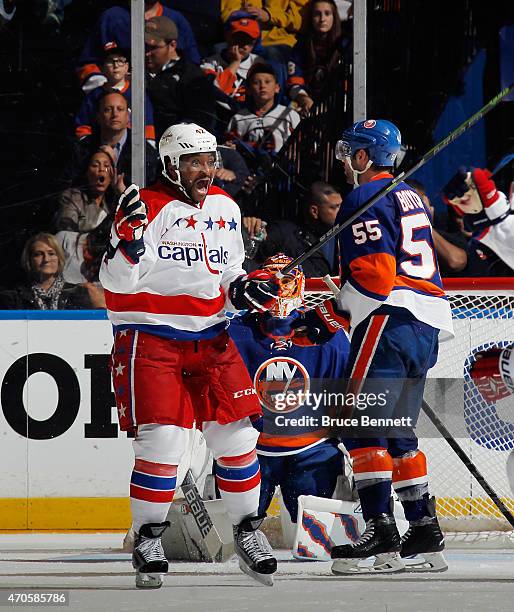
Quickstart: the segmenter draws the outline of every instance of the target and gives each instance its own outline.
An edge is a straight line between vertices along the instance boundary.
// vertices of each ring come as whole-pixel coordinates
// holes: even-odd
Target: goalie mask
[[[477,214],[483,210],[483,205],[477,190],[474,184],[471,171],[467,171],[465,167],[460,167],[456,174],[450,180],[443,189],[443,199],[446,204],[450,205],[456,210],[458,214],[462,216],[466,214]]]
[[[169,127],[163,134],[159,142],[159,153],[163,168],[162,174],[183,193],[187,198],[191,199],[191,194],[188,193],[181,181],[180,168],[179,169],[181,155],[189,155],[197,153],[213,153],[216,158],[215,166],[219,169],[220,163],[220,159],[217,147],[216,137],[200,126],[193,123],[180,123]],[[175,170],[176,178],[172,178],[168,173],[168,160],[173,170]]]
[[[278,299],[269,312],[273,317],[286,318],[294,310],[298,309],[304,305],[305,278],[301,266],[297,266],[286,275],[280,279],[280,286]],[[263,265],[263,269],[271,272],[276,273],[294,260],[281,252],[266,259]]]

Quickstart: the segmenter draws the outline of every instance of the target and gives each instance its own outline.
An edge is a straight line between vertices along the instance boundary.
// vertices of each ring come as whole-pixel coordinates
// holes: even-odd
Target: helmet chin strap
[[[193,200],[190,194],[188,194],[185,188],[182,184],[180,176],[180,172],[178,169],[174,169],[177,175],[177,179],[172,179],[168,174],[165,168],[162,171],[162,175],[170,182],[182,192],[188,200],[193,201]],[[212,184],[214,178],[210,179],[209,188]]]
[[[365,173],[371,166],[373,162],[369,159],[368,161],[365,168],[362,170],[358,170],[354,168],[353,167],[350,156],[347,156],[348,163],[351,170],[352,170],[354,187],[358,187],[360,184],[358,179],[359,175],[361,175]]]

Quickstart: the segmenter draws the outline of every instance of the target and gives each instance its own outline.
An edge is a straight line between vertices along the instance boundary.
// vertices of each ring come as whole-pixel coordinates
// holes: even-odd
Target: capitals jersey
[[[104,288],[108,315],[115,329],[134,329],[176,340],[197,340],[215,337],[228,326],[225,310],[236,310],[226,296],[230,284],[245,273],[242,267],[244,256],[239,207],[223,190],[211,186],[202,206],[187,202],[172,186],[158,183],[150,188],[141,190],[140,197],[147,205],[149,222],[144,233],[145,252],[138,264],[132,265],[118,248],[112,259],[104,258],[100,272],[100,280]]]
[[[261,326],[263,318],[257,315],[240,318],[234,319],[229,328],[229,333],[243,359],[250,375],[263,409],[265,423],[275,419],[281,412],[272,401],[273,392],[306,390],[312,388],[312,383],[321,379],[332,380],[343,379],[350,345],[345,333],[341,331],[325,344],[313,346],[296,346],[291,339],[270,336],[263,332]],[[281,456],[296,454],[325,440],[320,436],[321,426],[301,427],[301,435],[274,435],[268,432],[265,424],[265,432],[260,434],[257,445],[257,452],[262,455]],[[315,412],[312,401],[310,406],[287,409],[281,413],[298,419],[302,414],[314,416],[320,415],[323,407]]]
[[[401,183],[376,203],[339,234],[339,238],[342,268],[345,272],[342,279],[342,289],[338,297],[339,305],[350,314],[352,330],[374,311],[384,304],[407,309],[419,320],[433,327],[453,334],[453,329],[450,306],[442,287],[432,235],[430,218],[419,195],[405,183]],[[345,198],[336,222],[341,222],[391,181],[392,177],[389,173],[381,173],[370,182],[359,186]]]

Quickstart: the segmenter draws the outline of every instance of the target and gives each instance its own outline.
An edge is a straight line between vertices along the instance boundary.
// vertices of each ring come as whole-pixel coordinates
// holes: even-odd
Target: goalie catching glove
[[[145,251],[145,247],[143,239],[143,234],[148,223],[147,210],[146,204],[140,199],[139,188],[136,184],[132,184],[121,194],[116,212],[110,239],[110,248],[108,251],[108,257],[113,257],[117,248],[120,249],[124,256],[133,264],[137,264]]]
[[[240,277],[231,283],[229,290],[229,299],[237,310],[256,310],[262,313],[268,311],[276,302],[279,294],[280,286],[279,281],[275,275],[271,272],[263,270],[257,270]]]
[[[514,347],[503,348],[505,349],[495,348],[485,351],[478,352],[475,356],[475,360],[470,369],[470,374],[473,381],[481,395],[487,402],[494,403],[514,393]]]
[[[350,325],[349,314],[341,309],[334,298],[326,300],[311,310],[301,312],[300,316],[293,322],[292,327],[297,330],[293,340],[295,344],[311,345],[324,343],[328,341],[340,330],[349,331]]]

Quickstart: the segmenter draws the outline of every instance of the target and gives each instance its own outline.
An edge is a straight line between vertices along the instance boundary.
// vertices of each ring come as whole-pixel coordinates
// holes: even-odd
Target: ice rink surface
[[[330,572],[330,563],[294,561],[288,551],[278,551],[279,565],[273,588],[260,586],[240,572],[236,560],[221,564],[191,563],[172,563],[162,589],[145,591],[136,590],[129,554],[121,552],[122,533],[68,534],[0,534],[0,589],[5,599],[5,593],[22,589],[65,590],[69,592],[70,604],[68,608],[52,606],[43,609],[104,612],[174,610],[186,612],[262,612],[333,611],[346,610],[354,612],[397,611],[421,612],[502,611],[514,610],[514,550],[485,551],[451,550],[445,553],[451,569],[441,574],[409,574],[351,578],[334,577]],[[44,606],[9,606],[0,609],[33,610]]]

